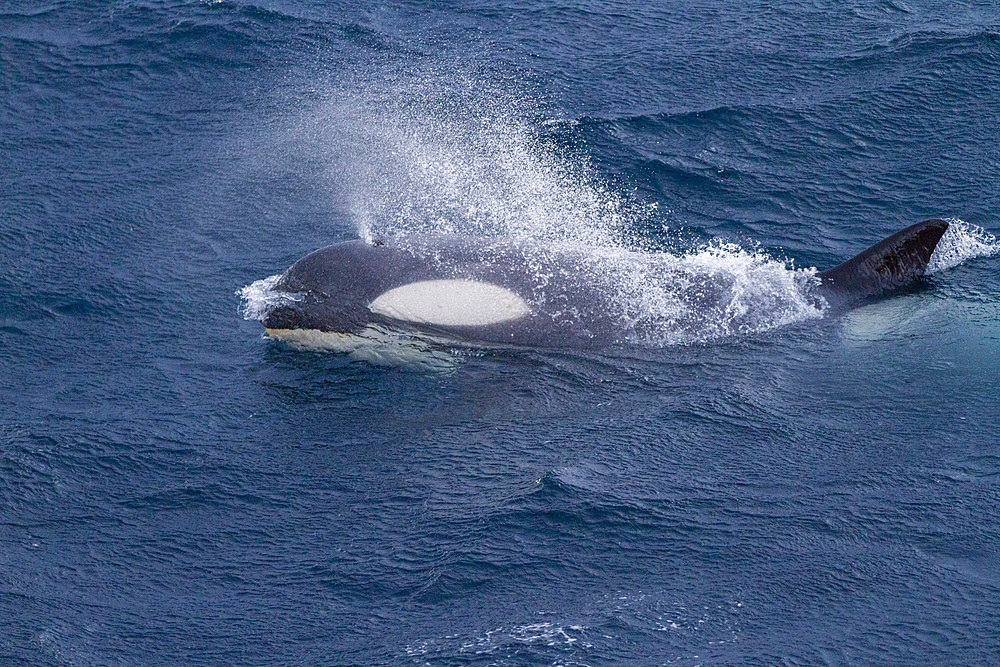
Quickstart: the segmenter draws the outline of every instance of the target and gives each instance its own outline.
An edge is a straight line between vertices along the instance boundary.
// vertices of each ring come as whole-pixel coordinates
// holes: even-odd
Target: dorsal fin
[[[846,262],[818,274],[826,289],[847,297],[856,298],[869,298],[907,286],[923,275],[933,252],[948,226],[946,220],[930,219],[913,225],[877,243]]]

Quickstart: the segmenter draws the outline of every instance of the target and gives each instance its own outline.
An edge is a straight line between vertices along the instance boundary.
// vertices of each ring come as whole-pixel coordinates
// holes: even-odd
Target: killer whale
[[[346,338],[363,331],[393,329],[479,344],[511,344],[552,347],[595,348],[620,341],[621,319],[607,304],[600,284],[589,279],[587,254],[571,249],[542,249],[523,242],[487,241],[443,234],[373,243],[355,239],[316,250],[294,263],[274,284],[273,291],[282,297],[263,314],[262,321],[269,336],[295,342],[312,333]],[[949,223],[933,218],[903,229],[841,264],[817,274],[814,297],[824,299],[833,309],[844,309],[907,288],[919,280]],[[708,308],[717,294],[708,284],[696,292]]]

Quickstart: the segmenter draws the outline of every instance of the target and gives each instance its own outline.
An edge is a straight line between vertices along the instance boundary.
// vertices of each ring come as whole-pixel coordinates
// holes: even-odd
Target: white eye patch
[[[530,308],[520,296],[509,290],[494,284],[469,280],[430,280],[416,282],[391,289],[378,296],[369,306],[372,312],[401,321],[442,326],[484,326],[518,319],[530,314]]]

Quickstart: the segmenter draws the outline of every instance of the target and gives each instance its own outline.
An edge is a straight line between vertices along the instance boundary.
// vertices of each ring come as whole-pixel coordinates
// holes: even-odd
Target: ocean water
[[[406,2],[0,1],[0,663],[15,665],[402,665],[997,664],[1000,654],[1000,5],[984,2]],[[268,279],[314,248],[343,240],[442,232],[577,248],[633,333],[606,351],[437,347],[414,354],[393,343],[347,353],[298,349],[264,337],[258,317]],[[919,289],[842,314],[800,297],[809,278],[903,227],[931,216],[953,220]],[[730,298],[710,312],[689,297],[691,282],[707,275],[725,285]]]

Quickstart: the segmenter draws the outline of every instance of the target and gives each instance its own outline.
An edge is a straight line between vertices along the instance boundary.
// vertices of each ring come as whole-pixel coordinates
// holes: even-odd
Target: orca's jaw
[[[303,310],[298,304],[284,304],[272,308],[267,312],[262,321],[265,328],[271,330],[289,330],[307,328],[303,326],[306,320]]]
[[[369,319],[367,310],[354,303],[341,303],[336,300],[308,292],[296,292],[296,300],[275,305],[265,314],[261,321],[267,330],[308,330],[349,333],[363,327]]]

